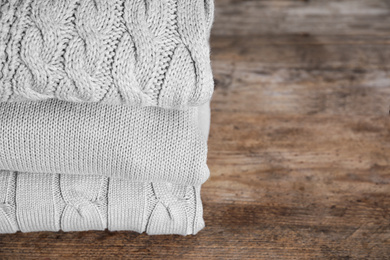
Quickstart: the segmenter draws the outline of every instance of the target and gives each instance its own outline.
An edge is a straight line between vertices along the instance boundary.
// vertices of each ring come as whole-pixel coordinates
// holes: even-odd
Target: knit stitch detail
[[[15,185],[16,187],[16,173],[12,172],[4,171],[0,171],[0,233],[13,233],[20,229],[19,228],[16,219],[15,195],[16,190]]]
[[[7,0],[1,4],[0,28],[0,101],[7,102],[32,100],[57,99],[76,102],[95,102],[144,106],[155,106],[181,109],[188,106],[198,106],[211,99],[214,87],[210,61],[210,51],[209,40],[214,6],[212,1],[148,0],[75,0],[61,1],[39,0]]]
[[[0,189],[0,204],[4,205],[4,197],[9,204],[13,206],[8,210],[7,218],[3,217],[4,206],[0,207],[0,233],[14,233],[18,231],[26,232],[43,231],[59,231],[108,230],[112,231],[119,230],[126,230],[150,234],[176,234],[183,235],[196,234],[199,230],[192,230],[195,213],[194,201],[190,199],[199,196],[193,186],[180,185],[169,183],[137,183],[126,180],[96,176],[88,176],[17,172],[0,171],[0,185],[7,185],[8,189]],[[144,199],[143,194],[153,192]],[[196,217],[203,221],[203,216]],[[55,196],[46,196],[51,193]],[[121,199],[117,200],[119,194]]]
[[[142,107],[112,106],[99,104],[73,103],[53,99],[39,102],[28,102],[0,103],[0,169],[23,172],[92,175],[100,175],[142,182],[168,182],[186,185],[201,185],[208,179],[210,173],[206,163],[207,157],[207,145],[200,131],[198,123],[198,107],[193,107],[185,110],[165,109],[157,107]]]

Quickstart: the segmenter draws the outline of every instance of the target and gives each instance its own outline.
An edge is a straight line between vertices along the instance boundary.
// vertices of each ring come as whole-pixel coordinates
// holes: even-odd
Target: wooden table
[[[208,160],[211,176],[202,189],[206,227],[195,236],[151,236],[129,232],[60,232],[20,233],[0,236],[0,259],[36,257],[51,259],[60,257],[85,258],[152,257],[186,259],[192,258],[225,259],[390,259],[390,127],[389,116],[390,94],[390,2],[386,0],[272,0],[216,0],[215,20],[211,40],[211,56],[216,85],[211,107],[212,111]]]

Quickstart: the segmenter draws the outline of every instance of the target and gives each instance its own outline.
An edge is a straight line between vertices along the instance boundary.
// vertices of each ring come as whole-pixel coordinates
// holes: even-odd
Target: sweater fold
[[[210,100],[213,93],[214,83],[211,70],[209,41],[214,5],[213,1],[146,0],[114,0],[110,1],[82,0],[52,1],[48,0],[9,0],[3,2],[0,11],[0,101],[6,102],[35,100],[56,99],[75,102],[92,102],[182,109],[189,106],[198,106]]]
[[[189,108],[185,110],[165,109],[154,107],[132,107],[66,102],[53,99],[48,101],[28,102],[0,103],[0,169],[14,171],[37,173],[50,173],[92,175],[100,175],[137,181],[161,181],[189,185],[201,185],[209,178],[209,170],[206,163],[207,159],[207,145],[200,131],[198,124],[198,108]]]
[[[201,186],[210,176],[207,160],[207,142],[199,125],[199,107],[210,101],[214,90],[214,82],[211,68],[209,39],[214,16],[214,0],[181,1],[177,0],[59,0],[6,0],[0,2],[0,233],[51,231],[126,230],[152,235],[167,234],[194,235],[205,226],[200,192]]]
[[[140,233],[145,232],[150,235],[174,234],[183,235],[195,234],[205,226],[202,215],[202,205],[200,197],[200,186],[190,186],[161,182],[134,182],[126,180],[101,176],[88,176],[0,171],[0,233],[51,231],[56,232],[60,230],[65,232],[76,231],[99,230],[119,231],[123,230],[134,231]]]

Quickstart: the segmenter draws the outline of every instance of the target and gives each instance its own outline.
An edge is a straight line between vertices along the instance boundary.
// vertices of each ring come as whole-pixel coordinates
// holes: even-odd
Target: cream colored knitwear
[[[207,164],[207,141],[198,124],[199,106],[211,100],[214,88],[210,59],[209,37],[214,15],[214,0],[55,0],[0,0],[0,233],[47,231],[125,230],[155,234],[195,234],[205,226],[200,192],[201,186],[210,176]]]
[[[144,106],[156,106],[168,108],[180,108],[200,105],[210,100],[213,92],[214,85],[210,63],[209,37],[214,15],[214,4],[212,0],[196,0],[192,1],[172,0],[64,0],[57,1],[46,0],[9,0],[0,2],[0,101],[42,100],[52,98],[68,101],[83,102],[96,102]]]
[[[73,103],[53,99],[44,101],[0,103],[0,169],[4,170],[0,175],[0,233],[43,231],[47,230],[56,231],[60,228],[65,231],[98,230],[128,230],[153,234],[195,234],[204,227],[200,194],[200,186],[209,178],[209,170],[206,163],[207,157],[207,143],[199,128],[197,107],[180,110],[149,107],[115,106],[99,104]]]
[[[107,229],[111,231],[124,230],[136,231],[140,233],[145,232],[150,235],[159,234],[175,234],[184,235],[195,234],[205,226],[202,215],[202,205],[200,197],[200,186],[187,186],[161,182],[162,183],[134,182],[127,180],[94,175],[79,175],[32,173],[20,173],[4,171],[0,171],[0,233],[14,233],[18,231],[26,232],[45,231],[72,231],[103,230]]]
[[[110,105],[66,102],[53,99],[45,101],[29,102],[0,103],[0,169],[5,170],[35,173],[47,173],[91,175],[104,175],[108,177],[122,178],[139,182],[168,182],[185,185],[201,185],[209,178],[209,170],[206,163],[207,157],[207,144],[200,130],[198,123],[198,107],[188,108],[184,110],[166,109],[155,107],[112,106]]]

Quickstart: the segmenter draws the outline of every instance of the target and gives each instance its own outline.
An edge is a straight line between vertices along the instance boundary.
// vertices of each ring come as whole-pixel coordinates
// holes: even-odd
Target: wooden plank
[[[388,114],[390,95],[390,36],[378,36],[374,37],[362,36],[351,37],[315,36],[306,35],[296,36],[249,36],[233,37],[227,36],[212,36],[211,51],[213,71],[216,83],[213,101],[217,105],[215,109],[227,111],[239,111],[269,113],[310,114],[321,113],[330,114],[383,115]]]
[[[215,205],[224,203],[231,205],[223,214],[212,218],[221,219],[221,230],[230,230],[230,235],[239,234],[240,238],[253,235],[259,241],[256,248],[261,259],[266,259],[271,256],[275,259],[316,259],[320,258],[355,259],[386,259],[390,253],[390,130],[390,122],[387,116],[362,116],[326,115],[316,114],[312,115],[270,114],[213,110],[211,128],[209,162],[212,175],[210,181],[205,184],[204,201]],[[246,240],[242,245],[253,245]]]
[[[318,35],[388,35],[390,31],[390,2],[386,0],[286,0],[215,0],[215,19],[212,31],[213,35],[248,35],[271,34],[295,34],[306,33]]]

